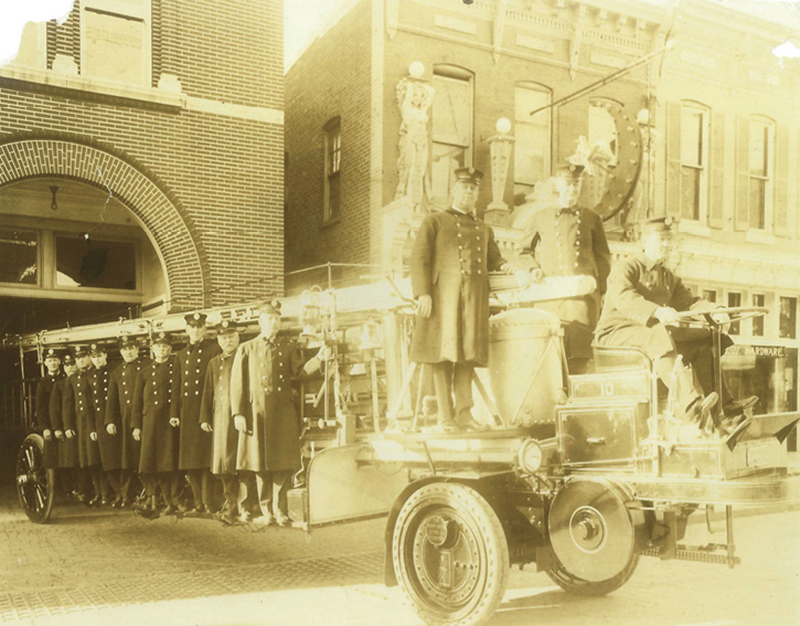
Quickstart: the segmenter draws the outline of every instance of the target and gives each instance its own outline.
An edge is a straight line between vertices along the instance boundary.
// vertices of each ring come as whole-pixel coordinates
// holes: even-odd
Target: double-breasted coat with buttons
[[[300,376],[304,363],[302,353],[296,342],[279,339],[274,343],[259,335],[254,339],[240,344],[234,358],[231,374],[231,410],[234,415],[243,415],[246,420],[246,432],[240,433],[237,450],[237,469],[258,472],[268,471],[295,470],[300,468],[299,424],[292,391],[292,381]]]
[[[77,372],[68,377],[65,393],[65,409],[64,416],[65,428],[76,430],[77,435],[79,460],[80,467],[90,467],[100,465],[101,461],[98,443],[90,438],[91,433],[96,431],[95,415],[89,378],[94,368],[93,366],[82,372]]]
[[[451,208],[425,217],[421,224],[412,249],[410,260],[410,275],[414,298],[430,294],[433,305],[429,318],[417,318],[411,349],[411,360],[419,363],[458,362],[468,361],[482,367],[488,363],[489,303],[489,272],[499,270],[505,262],[495,241],[492,229],[481,220]]]
[[[59,372],[54,375],[47,373],[38,383],[36,387],[35,398],[35,419],[38,429],[42,431],[48,429],[54,432],[55,428],[52,425],[50,415],[50,400],[56,383],[63,378],[63,374]],[[43,459],[43,467],[47,469],[54,469],[58,467],[58,444],[53,434],[50,440],[44,440]]]
[[[222,352],[209,361],[204,384],[200,415],[200,421],[211,425],[212,429],[213,449],[210,469],[215,474],[234,474],[236,470],[236,459],[239,434],[234,427],[231,409],[231,390],[230,385],[234,354],[226,355]]]
[[[112,471],[121,469],[121,443],[119,435],[109,435],[105,427],[105,421],[110,373],[108,365],[93,369],[87,377],[91,394],[94,411],[95,427],[102,466],[105,471]]]
[[[213,441],[211,433],[207,433],[200,428],[200,409],[206,372],[209,361],[219,353],[220,349],[216,341],[205,340],[194,344],[190,344],[176,353],[177,369],[174,381],[173,404],[173,415],[180,418],[179,470],[207,469],[210,467]]]
[[[141,443],[132,438],[132,416],[136,379],[143,366],[148,362],[143,359],[138,358],[130,363],[124,362],[111,372],[110,376],[105,418],[105,425],[114,424],[117,429],[116,437],[120,440],[121,448],[121,457],[120,461],[121,469],[137,471],[139,467]]]
[[[578,206],[570,208],[545,208],[537,212],[533,217],[530,228],[526,233],[523,240],[529,243],[534,262],[546,276],[563,276],[588,275],[595,278],[598,287],[595,294],[540,304],[550,310],[566,323],[577,321],[593,330],[598,322],[600,298],[606,291],[607,278],[610,272],[611,256],[601,218],[593,210]]]
[[[178,428],[172,427],[169,422],[174,413],[172,407],[173,380],[177,375],[178,366],[172,354],[163,364],[153,361],[142,368],[137,377],[134,393],[134,401],[130,427],[141,429],[141,446],[139,472],[145,474],[174,472],[178,470],[178,457],[179,435]]]
[[[50,399],[50,423],[54,431],[59,430],[65,432],[68,428],[65,422],[65,418],[67,402],[67,395],[66,390],[69,384],[67,376],[58,380],[54,385]],[[73,468],[78,467],[79,463],[78,447],[77,436],[69,439],[66,437],[58,443],[58,468]]]

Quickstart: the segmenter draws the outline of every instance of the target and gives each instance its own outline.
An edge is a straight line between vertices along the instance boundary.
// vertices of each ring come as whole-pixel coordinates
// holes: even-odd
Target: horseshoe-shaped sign
[[[613,172],[609,172],[606,183],[606,188],[597,205],[592,208],[605,221],[617,214],[629,201],[635,189],[641,171],[642,161],[642,141],[640,128],[636,119],[626,112],[623,106],[607,100],[592,100],[590,104],[606,109],[613,119],[615,125],[617,137],[617,164]]]

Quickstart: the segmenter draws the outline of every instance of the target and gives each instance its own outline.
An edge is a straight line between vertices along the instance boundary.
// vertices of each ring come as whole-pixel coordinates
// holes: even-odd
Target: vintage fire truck
[[[385,515],[385,576],[387,585],[399,584],[420,618],[431,625],[475,625],[490,619],[503,598],[511,565],[534,564],[567,592],[602,596],[620,587],[631,577],[641,556],[737,565],[733,533],[733,507],[758,507],[796,502],[800,493],[800,478],[787,472],[786,438],[800,417],[800,412],[746,416],[731,433],[705,432],[675,420],[671,396],[660,385],[648,357],[639,350],[596,348],[591,373],[569,373],[558,319],[528,304],[533,301],[578,293],[588,287],[579,278],[529,287],[525,292],[495,291],[490,327],[490,366],[475,373],[474,386],[481,401],[475,415],[492,426],[487,432],[441,433],[430,422],[426,368],[408,362],[407,340],[415,316],[403,278],[341,289],[314,289],[284,301],[285,332],[334,347],[321,379],[298,389],[298,405],[304,428],[305,464],[290,494],[290,514],[307,531],[326,525]],[[112,340],[121,330],[143,336],[161,330],[182,331],[182,314],[40,333],[20,339],[22,352],[89,341]],[[42,439],[31,433],[18,451],[17,484],[20,501],[32,522],[48,521],[53,504],[53,473],[41,469]],[[691,546],[683,543],[688,517],[710,512],[714,506],[725,510],[726,541]],[[234,317],[256,333],[256,308],[248,305],[207,310],[210,321]],[[724,327],[708,314],[684,313],[686,323],[704,326],[718,339]],[[722,308],[732,322],[766,312],[757,308]]]

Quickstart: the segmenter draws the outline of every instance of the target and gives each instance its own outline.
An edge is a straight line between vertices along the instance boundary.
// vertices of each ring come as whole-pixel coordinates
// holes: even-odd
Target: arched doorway
[[[10,193],[13,201],[0,208],[0,215],[13,215],[17,221],[39,220],[43,225],[58,219],[59,210],[50,209],[51,199],[45,201],[40,197],[36,206],[24,203],[14,210],[14,190],[39,196],[52,194],[51,187],[60,187],[56,193],[56,204],[68,203],[70,194],[86,197],[83,202],[73,207],[65,222],[81,223],[77,233],[88,232],[90,240],[97,230],[110,225],[106,221],[109,209],[123,214],[122,208],[128,211],[127,217],[145,234],[157,256],[164,272],[164,308],[171,311],[198,308],[208,304],[209,270],[202,244],[196,235],[193,223],[177,199],[157,176],[128,155],[83,138],[24,135],[10,139],[0,145],[0,198]],[[140,304],[145,304],[151,287],[146,276],[138,288]],[[50,284],[41,277],[37,287],[43,288],[60,287],[57,275]],[[41,263],[46,264],[49,258],[43,257]],[[0,295],[4,286],[0,282]]]

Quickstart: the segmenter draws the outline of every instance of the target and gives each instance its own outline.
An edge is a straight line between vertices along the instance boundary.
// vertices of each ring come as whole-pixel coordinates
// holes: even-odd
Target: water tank
[[[490,318],[489,374],[492,392],[499,412],[505,423],[517,427],[524,427],[555,423],[555,408],[564,396],[564,381],[561,332],[559,319],[551,313],[533,308],[519,308],[506,311]]]

